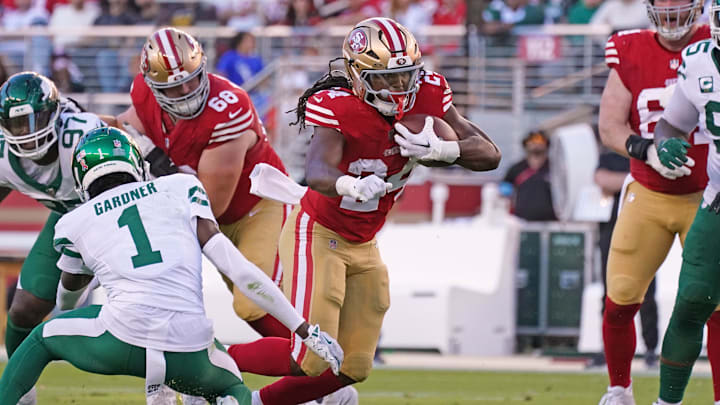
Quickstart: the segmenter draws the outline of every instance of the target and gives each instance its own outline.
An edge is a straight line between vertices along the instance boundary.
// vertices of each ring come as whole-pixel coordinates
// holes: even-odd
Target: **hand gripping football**
[[[434,123],[433,128],[436,135],[441,139],[447,141],[455,141],[459,140],[458,136],[449,124],[441,118],[432,116]],[[425,124],[425,118],[429,115],[421,114],[411,114],[402,118],[399,122],[409,130],[414,133],[418,133],[421,132]]]

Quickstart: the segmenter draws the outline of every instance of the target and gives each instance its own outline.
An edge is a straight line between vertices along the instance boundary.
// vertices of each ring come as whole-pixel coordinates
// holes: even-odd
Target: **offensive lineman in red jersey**
[[[306,162],[306,178],[309,189],[284,226],[280,241],[280,258],[286,271],[285,293],[301,313],[339,339],[346,354],[340,376],[333,375],[322,360],[305,350],[294,340],[283,345],[263,339],[252,344],[231,346],[230,352],[243,369],[254,373],[317,376],[313,377],[286,377],[253,394],[253,405],[275,405],[296,404],[326,395],[348,385],[365,380],[370,372],[384,314],[389,306],[388,275],[374,238],[416,164],[457,164],[475,171],[496,169],[501,155],[499,149],[479,128],[461,116],[452,104],[452,91],[442,75],[424,70],[418,46],[412,34],[404,27],[389,18],[371,18],[357,24],[344,40],[343,54],[349,79],[331,72],[304,93],[299,102],[297,111],[298,123],[314,126],[314,131]],[[395,122],[405,114],[425,114],[442,118],[452,126],[460,141],[439,140],[428,123],[418,135]],[[247,363],[247,355],[254,352],[263,355],[264,362]],[[274,355],[282,367],[270,367],[267,360]],[[334,403],[351,404],[353,400],[338,400]],[[397,135],[389,136],[394,124]]]
[[[603,319],[603,337],[610,383],[607,392],[600,401],[601,405],[634,405],[631,382],[631,364],[636,348],[636,335],[633,319],[658,268],[665,258],[677,234],[683,243],[694,217],[706,183],[707,141],[695,134],[687,165],[671,170],[660,164],[653,142],[654,128],[672,94],[677,79],[676,71],[681,62],[681,51],[686,45],[710,37],[708,26],[694,24],[702,12],[702,2],[698,0],[648,0],[648,14],[657,30],[634,30],[617,33],[608,40],[606,47],[606,63],[611,69],[601,100],[599,119],[600,135],[604,144],[622,155],[631,157],[631,178],[625,192],[621,210],[613,232],[607,268],[607,294]],[[715,401],[720,400],[720,386],[719,381],[720,349],[711,343],[720,340],[720,315],[716,312],[708,323],[708,354],[713,370]]]
[[[152,34],[143,47],[141,58],[141,73],[135,78],[131,90],[132,106],[117,117],[115,124],[128,124],[145,137],[136,134],[144,155],[162,150],[181,171],[196,174],[207,192],[211,206],[222,231],[248,259],[260,268],[281,287],[282,276],[277,250],[280,232],[287,214],[284,204],[250,195],[249,175],[256,163],[265,162],[285,172],[283,164],[268,142],[263,125],[247,93],[241,88],[219,76],[207,73],[205,56],[201,46],[191,35],[174,28],[163,28]],[[233,288],[234,311],[263,336],[289,336],[289,331],[276,320],[247,299],[237,288]]]

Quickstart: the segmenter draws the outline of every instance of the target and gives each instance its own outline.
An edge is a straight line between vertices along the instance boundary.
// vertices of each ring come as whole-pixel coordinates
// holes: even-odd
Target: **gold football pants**
[[[312,324],[319,324],[322,329],[337,339],[345,354],[341,372],[356,381],[362,381],[366,379],[370,371],[384,316],[390,304],[387,269],[380,256],[375,239],[362,243],[349,242],[338,234],[314,221],[297,206],[290,215],[282,232],[280,242],[280,259],[286,270],[284,284],[286,295],[299,313]],[[321,374],[329,365],[305,347],[297,334],[291,342],[292,356],[306,374],[313,376]]]

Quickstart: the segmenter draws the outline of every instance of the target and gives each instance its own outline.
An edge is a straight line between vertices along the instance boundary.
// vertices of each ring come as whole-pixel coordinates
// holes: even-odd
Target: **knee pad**
[[[326,371],[329,367],[329,364],[313,353],[308,350],[300,366],[303,372],[308,376],[315,377],[320,375]]]
[[[718,299],[715,287],[703,281],[688,280],[687,282],[682,283],[678,290],[678,294],[674,309],[674,317],[676,315],[685,321],[705,323],[717,306]]]
[[[236,288],[233,288],[233,308],[235,312],[239,317],[247,322],[251,322],[259,319],[266,315],[266,312],[256,305]]]
[[[619,305],[624,305],[637,304],[642,302],[647,288],[648,283],[626,274],[617,274],[609,277],[607,281],[607,296],[613,299],[611,300]]]
[[[374,354],[360,353],[351,353],[349,354],[345,354],[344,360],[341,369],[341,373],[351,378],[356,382],[361,382],[367,379],[372,368]]]

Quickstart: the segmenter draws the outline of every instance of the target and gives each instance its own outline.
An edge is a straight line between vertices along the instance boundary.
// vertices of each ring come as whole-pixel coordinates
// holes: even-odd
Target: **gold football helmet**
[[[143,47],[141,58],[141,70],[145,81],[152,91],[161,108],[179,119],[191,119],[197,117],[203,111],[209,95],[209,81],[206,67],[207,59],[200,44],[190,35],[175,28],[169,27],[158,30],[149,37]],[[179,97],[170,97],[165,94],[164,90],[188,83],[198,77],[200,81],[199,85],[188,93]]]
[[[343,57],[356,95],[375,108],[383,115],[400,117],[413,107],[419,86],[418,75],[423,66],[419,47],[412,33],[403,26],[390,18],[377,17],[364,20],[355,25],[345,39],[343,46]]]

